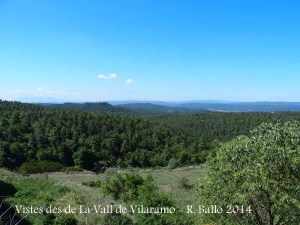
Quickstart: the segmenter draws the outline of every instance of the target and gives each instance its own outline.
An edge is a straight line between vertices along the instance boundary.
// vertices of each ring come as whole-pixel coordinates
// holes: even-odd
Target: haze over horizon
[[[268,0],[261,2],[233,0],[229,2],[224,0],[202,1],[191,0],[141,1],[118,0],[114,1],[70,1],[49,0],[41,1],[35,0],[23,1],[17,0],[7,1],[0,1],[0,99],[7,100],[34,99],[52,99],[74,102],[133,101],[193,101],[209,99],[220,101],[254,102],[259,101],[275,101],[300,102],[300,63],[300,31],[299,27],[300,13],[300,2],[290,1]]]
[[[300,101],[246,101],[241,101],[219,100],[210,99],[204,100],[152,100],[144,100],[126,99],[116,100],[86,101],[70,100],[51,98],[38,98],[40,97],[32,98],[27,98],[26,97],[18,99],[12,101],[18,101],[24,103],[47,103],[53,104],[72,103],[103,103],[105,102],[114,105],[124,104],[137,103],[146,103],[157,104],[168,105],[168,103],[173,104],[171,103],[178,104],[194,103],[207,104],[205,103],[212,104],[232,104],[253,103],[283,103],[281,104],[289,103],[293,103],[300,104]],[[0,99],[1,100],[6,100],[4,99]]]

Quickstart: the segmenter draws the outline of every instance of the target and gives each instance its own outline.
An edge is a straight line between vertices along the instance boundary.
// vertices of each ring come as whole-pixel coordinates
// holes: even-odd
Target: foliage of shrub
[[[128,173],[123,176],[117,173],[115,173],[109,176],[108,176],[106,180],[101,187],[101,188],[105,194],[106,193],[112,195],[115,200],[121,199],[125,201],[129,201],[136,200],[138,196],[138,191],[141,186],[148,182],[152,182],[153,178],[149,176],[145,179],[143,179],[140,175],[132,173]]]
[[[43,161],[33,160],[34,161],[26,162],[20,166],[18,170],[20,173],[27,174],[32,174],[50,172],[56,172],[60,171],[64,168],[63,165],[60,164],[56,162],[47,161]]]
[[[284,123],[279,122],[272,124],[263,124],[253,131],[249,137],[242,136],[237,138],[230,142],[222,145],[214,157],[210,158],[208,162],[208,176],[199,183],[199,194],[202,205],[215,203],[224,208],[230,204],[240,206],[239,211],[243,205],[245,213],[241,213],[205,214],[205,219],[207,223],[227,224],[246,224],[250,225],[254,224],[269,225],[281,224],[298,225],[300,216],[300,206],[299,202],[300,196],[300,123],[298,122],[288,122]],[[247,213],[246,209],[251,209],[252,213]]]
[[[173,207],[178,209],[177,205],[170,197],[165,194],[160,193],[157,186],[155,185],[153,177],[149,175],[145,178],[144,178],[137,174],[126,174],[123,176],[119,174],[115,173],[114,175],[109,176],[102,186],[101,189],[106,193],[112,195],[116,199],[120,199],[125,202],[129,202],[135,204],[142,205],[146,207]],[[189,225],[193,223],[182,213],[177,211],[173,214],[135,214],[137,224],[142,225],[147,225],[151,224],[158,225]],[[107,223],[110,224],[115,224],[113,223]]]
[[[172,159],[169,160],[167,168],[170,170],[172,170],[178,167],[179,165],[178,161],[177,160],[172,158]]]

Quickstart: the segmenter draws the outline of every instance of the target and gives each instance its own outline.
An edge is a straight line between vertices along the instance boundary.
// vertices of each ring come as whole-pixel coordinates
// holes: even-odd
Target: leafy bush
[[[284,224],[295,225],[299,224],[300,212],[300,185],[300,122],[288,122],[284,123],[278,122],[274,124],[263,124],[253,131],[249,137],[242,136],[237,138],[230,142],[222,145],[216,153],[215,157],[209,159],[208,164],[208,175],[199,185],[199,194],[203,205],[208,205],[215,203],[224,208],[230,204],[235,205],[244,206],[244,210],[251,209],[252,213],[241,213],[205,214],[205,222],[221,224],[256,224],[267,225]]]
[[[124,189],[124,181],[123,177],[119,174],[115,173],[117,174],[108,177],[105,182],[101,187],[102,191],[107,194],[112,195],[112,197],[116,200],[120,199],[120,196],[123,191],[124,193],[123,187]]]
[[[167,168],[170,170],[172,170],[178,167],[179,164],[178,161],[172,158],[172,159],[169,160]]]
[[[27,174],[32,174],[50,172],[56,172],[60,171],[64,168],[63,165],[60,164],[56,162],[47,161],[43,161],[33,160],[34,161],[27,162],[23,164],[22,165],[18,170],[20,173]]]
[[[136,200],[138,196],[138,192],[140,187],[144,185],[148,182],[152,182],[153,178],[148,177],[147,179],[143,179],[140,175],[132,173],[128,174],[125,174],[125,176],[123,176],[117,173],[115,173],[107,177],[106,181],[102,184],[101,188],[105,194],[106,193],[112,195],[115,200],[121,199],[125,201],[129,201]]]
[[[116,199],[120,199],[126,202],[134,203],[148,207],[172,207],[177,208],[176,204],[170,197],[165,194],[160,193],[157,186],[155,185],[153,177],[149,175],[145,178],[144,178],[137,174],[125,174],[125,176],[121,176],[121,175],[117,173],[107,178],[106,182],[102,186],[102,190],[106,193],[112,195]],[[186,217],[184,213],[176,211],[174,214],[135,214],[137,224],[142,225],[147,225],[151,224],[158,225],[189,225],[193,223]],[[106,223],[109,224],[121,224],[118,219],[115,220],[118,222],[112,223]]]

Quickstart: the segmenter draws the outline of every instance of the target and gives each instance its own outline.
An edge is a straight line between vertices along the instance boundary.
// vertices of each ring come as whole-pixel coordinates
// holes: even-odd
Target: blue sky
[[[75,101],[144,100],[191,100],[210,99],[244,101],[300,101],[300,0],[266,0],[262,1],[242,0],[93,0],[0,0],[0,98],[10,100],[35,97],[52,98]]]

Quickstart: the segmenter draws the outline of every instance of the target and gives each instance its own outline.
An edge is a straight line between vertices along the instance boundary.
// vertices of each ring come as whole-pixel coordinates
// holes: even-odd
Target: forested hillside
[[[273,113],[253,112],[231,113],[223,112],[205,112],[201,113],[197,113],[189,114],[178,113],[170,115],[164,115],[152,119],[163,123],[174,128],[175,129],[184,131],[188,134],[196,135],[204,144],[209,145],[213,140],[225,141],[229,140],[239,135],[247,135],[252,130],[264,122],[289,121],[300,120],[300,112],[283,112]]]
[[[134,114],[135,112],[128,109],[124,107],[114,106],[108,103],[104,102],[100,102],[96,103],[74,103],[54,104],[43,104],[46,106],[50,108],[59,109],[64,109],[75,110],[92,112],[101,113],[111,113],[130,114]]]
[[[75,103],[53,104],[49,104],[45,103],[40,104],[50,108],[61,109],[68,109],[84,111],[102,113],[114,113],[125,114],[140,115],[149,117],[164,114],[169,114],[177,112],[194,112],[207,111],[209,110],[197,109],[190,109],[182,107],[174,107],[162,105],[153,104],[149,103],[135,103],[120,105],[112,105],[106,102],[102,102],[90,103]]]
[[[149,116],[153,116],[161,114],[170,114],[178,112],[182,113],[193,112],[208,111],[208,110],[197,108],[199,109],[191,109],[183,107],[177,106],[173,106],[161,105],[149,103],[133,103],[129,104],[119,105],[119,107],[125,108],[137,113],[137,114]]]
[[[140,118],[127,115],[107,114],[102,115],[78,111],[50,109],[33,105],[1,101],[0,104],[0,165],[12,169],[17,168],[25,162],[36,159],[42,161],[52,161],[60,163],[66,166],[71,166],[76,165],[86,169],[92,169],[95,162],[102,161],[110,162],[111,166],[117,165],[124,167],[128,166],[141,167],[166,166],[171,158],[176,158],[180,164],[201,163],[200,155],[201,147],[196,138],[186,136],[181,131],[173,129],[166,125]]]
[[[14,169],[29,161],[33,160],[57,162],[65,166],[78,166],[85,169],[92,169],[95,163],[101,161],[106,162],[109,166],[134,167],[145,167],[166,166],[171,161],[173,165],[183,165],[203,163],[210,151],[216,144],[215,140],[220,141],[225,141],[242,134],[247,134],[252,129],[264,122],[273,122],[279,119],[285,121],[300,120],[300,113],[218,113],[214,112],[190,114],[179,113],[150,118],[145,118],[132,115],[107,113],[101,114],[75,110],[53,109],[41,106],[16,102],[0,101],[0,166]]]

